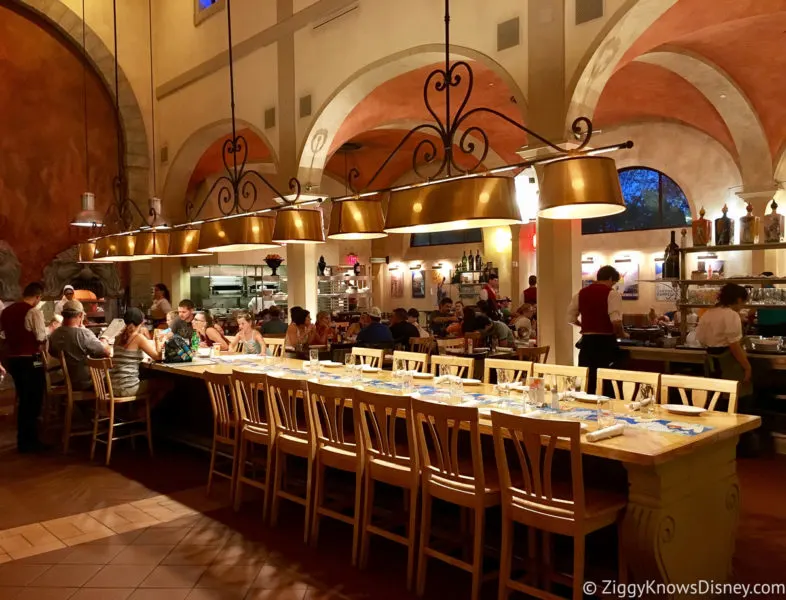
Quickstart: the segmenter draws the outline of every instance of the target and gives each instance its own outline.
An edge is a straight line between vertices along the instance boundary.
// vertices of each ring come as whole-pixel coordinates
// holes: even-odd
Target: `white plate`
[[[686,415],[690,415],[694,416],[703,414],[703,413],[707,412],[706,409],[689,405],[677,404],[666,404],[661,407],[674,414]]]
[[[575,392],[572,394],[572,398],[580,402],[596,404],[599,400],[609,400],[610,398],[603,396],[595,395],[582,392]]]
[[[462,379],[462,383],[465,385],[470,386],[481,385],[483,381],[476,379]]]
[[[417,372],[413,372],[413,378],[418,379],[430,379],[434,378],[434,375],[430,373]]]
[[[363,365],[362,370],[365,373],[375,373],[380,371],[381,369],[377,367],[373,367],[369,365]]]
[[[338,362],[327,360],[323,360],[325,361],[320,361],[320,364],[325,367],[332,368],[339,367],[343,366],[343,364]]]

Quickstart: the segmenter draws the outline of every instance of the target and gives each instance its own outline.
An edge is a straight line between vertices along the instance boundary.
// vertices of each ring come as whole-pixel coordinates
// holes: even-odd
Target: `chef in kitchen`
[[[613,266],[603,266],[598,270],[596,281],[578,292],[572,299],[568,309],[567,318],[571,324],[580,327],[582,336],[578,344],[579,350],[579,365],[589,368],[588,384],[587,388],[590,393],[595,393],[596,385],[596,373],[598,368],[609,368],[617,365],[621,357],[618,339],[628,337],[623,328],[622,317],[622,299],[620,293],[613,288],[620,280],[620,273]]]

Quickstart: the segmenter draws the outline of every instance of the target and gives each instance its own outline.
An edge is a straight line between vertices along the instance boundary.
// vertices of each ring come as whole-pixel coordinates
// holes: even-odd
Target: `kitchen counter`
[[[620,343],[621,348],[629,354],[630,359],[640,361],[652,361],[665,363],[665,368],[662,372],[671,372],[671,363],[686,364],[703,364],[705,352],[702,348],[683,346],[678,346],[674,348],[666,348],[640,345],[626,341]],[[754,369],[779,370],[786,370],[786,351],[768,352],[749,350],[747,353]]]

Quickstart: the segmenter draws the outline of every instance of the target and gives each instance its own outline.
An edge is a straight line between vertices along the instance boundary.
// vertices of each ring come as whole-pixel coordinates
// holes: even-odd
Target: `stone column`
[[[758,250],[751,252],[751,275],[756,276],[766,271],[770,271],[779,276],[784,275],[779,270],[779,257],[785,252],[782,250]],[[778,189],[759,190],[746,190],[747,191],[739,192],[736,195],[746,202],[750,203],[753,208],[753,215],[757,217],[761,220],[765,214],[769,213],[769,207]],[[759,235],[759,243],[764,241],[762,224],[760,222]],[[781,263],[786,267],[786,262],[781,259]],[[738,223],[735,227],[739,227]]]
[[[565,318],[568,304],[580,285],[580,223],[571,221],[539,219],[537,225],[538,319],[538,344],[551,346],[550,359],[559,364],[574,364],[574,331]],[[565,139],[565,68],[564,3],[550,0],[530,0],[528,4],[528,125],[544,137],[559,142]],[[530,140],[531,148],[536,140]]]

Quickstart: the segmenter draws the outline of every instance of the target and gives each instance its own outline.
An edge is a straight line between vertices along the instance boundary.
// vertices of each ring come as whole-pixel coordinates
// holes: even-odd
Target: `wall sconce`
[[[399,268],[398,264],[397,264],[393,263],[395,264],[389,265],[388,270],[390,272],[399,270]]]
[[[718,258],[717,254],[713,252],[709,252],[709,253],[698,255],[697,259],[700,260],[714,260]]]
[[[410,264],[409,266],[409,270],[422,270],[422,265],[419,263],[415,264]]]
[[[443,268],[443,264],[441,263],[436,263],[431,266],[432,270],[440,270]]]

